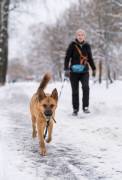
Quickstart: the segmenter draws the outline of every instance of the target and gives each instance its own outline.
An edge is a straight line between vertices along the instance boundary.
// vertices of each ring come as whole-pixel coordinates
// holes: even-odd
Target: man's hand
[[[96,70],[93,70],[92,72],[92,76],[95,77],[96,75]]]
[[[65,70],[64,76],[67,78],[71,77],[70,76],[70,70]]]

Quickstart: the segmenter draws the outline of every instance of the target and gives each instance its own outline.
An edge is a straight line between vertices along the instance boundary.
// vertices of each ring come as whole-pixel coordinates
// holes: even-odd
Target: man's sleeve
[[[64,62],[64,70],[69,70],[69,66],[70,60],[72,56],[73,47],[73,43],[70,43],[70,44],[66,51],[66,54]]]
[[[89,63],[91,68],[93,69],[91,70],[96,70],[96,68],[93,58],[92,54],[91,47],[88,43],[87,45],[87,49],[88,59],[88,63]]]

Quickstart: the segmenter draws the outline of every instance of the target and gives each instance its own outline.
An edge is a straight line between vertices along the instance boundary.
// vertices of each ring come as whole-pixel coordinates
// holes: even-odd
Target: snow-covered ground
[[[29,103],[31,95],[34,93],[39,84],[35,82],[18,83],[8,84],[4,87],[0,87],[0,180],[22,180],[97,180],[122,180],[122,94],[122,81],[117,81],[107,89],[105,88],[105,84],[100,85],[90,82],[91,91],[90,98],[90,108],[91,112],[89,115],[83,114],[81,110],[77,118],[71,115],[72,111],[71,100],[71,91],[69,82],[65,82],[64,88],[60,98],[56,115],[56,124],[53,131],[53,141],[47,145],[48,156],[42,157],[39,153],[38,139],[34,140],[31,137],[31,123],[29,111]],[[55,86],[60,93],[61,83],[50,83],[45,91],[51,92]]]

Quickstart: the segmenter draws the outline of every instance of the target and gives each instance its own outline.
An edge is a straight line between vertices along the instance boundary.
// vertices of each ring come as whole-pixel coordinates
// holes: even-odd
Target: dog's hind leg
[[[37,135],[36,126],[36,119],[33,115],[32,118],[32,136],[34,139]]]
[[[48,127],[48,138],[46,140],[47,143],[51,142],[52,138],[52,134],[53,126],[53,121],[51,121]]]

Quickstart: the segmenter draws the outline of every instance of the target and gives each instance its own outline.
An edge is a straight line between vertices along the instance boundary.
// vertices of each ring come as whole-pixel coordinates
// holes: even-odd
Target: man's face
[[[76,34],[76,38],[79,42],[83,42],[85,40],[85,36],[84,32],[77,32]]]

